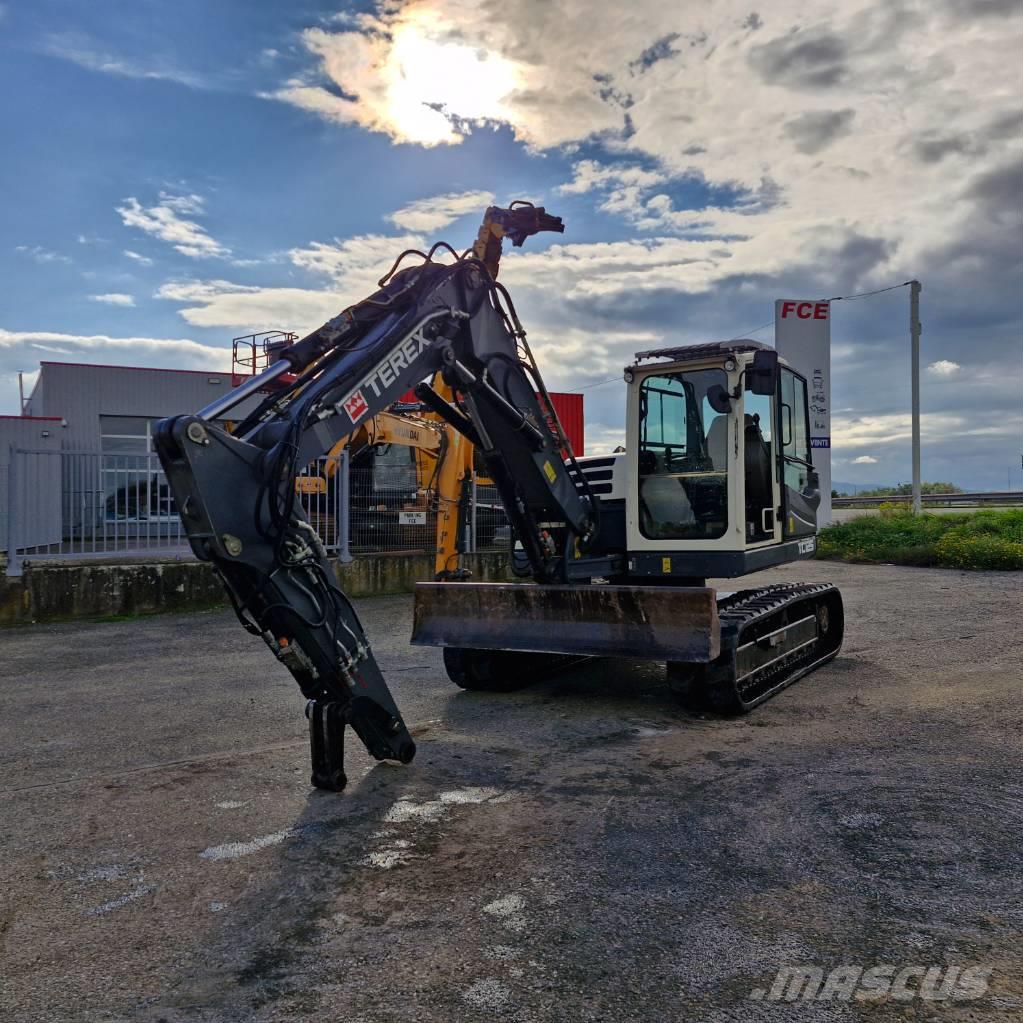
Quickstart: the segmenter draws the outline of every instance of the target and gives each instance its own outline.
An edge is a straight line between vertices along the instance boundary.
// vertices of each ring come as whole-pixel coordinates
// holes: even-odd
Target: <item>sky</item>
[[[225,369],[233,336],[264,329],[311,330],[369,291],[401,249],[443,239],[466,248],[488,203],[528,198],[566,220],[564,236],[538,236],[504,259],[502,270],[551,390],[583,390],[589,452],[609,449],[624,439],[624,366],[643,348],[748,336],[772,343],[774,299],[848,296],[916,278],[921,280],[923,477],[980,489],[1023,488],[1023,314],[1019,300],[1023,254],[1023,11],[1021,0],[771,0],[679,0],[369,0],[355,4],[253,0],[104,0],[98,3],[1,0],[0,5],[0,280],[0,414],[17,412],[17,371],[31,384],[40,360]],[[854,482],[900,482],[910,477],[908,288],[835,304],[833,315],[833,478]]]

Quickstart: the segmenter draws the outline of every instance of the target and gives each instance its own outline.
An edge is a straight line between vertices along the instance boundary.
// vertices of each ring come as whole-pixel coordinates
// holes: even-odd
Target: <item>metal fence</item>
[[[350,496],[349,513],[351,550],[354,555],[373,553],[434,553],[436,546],[436,503],[433,490],[433,469],[423,452],[405,445],[388,444],[368,447],[357,454],[350,469]]]
[[[11,449],[9,465],[0,470],[0,550],[7,550],[7,575],[20,575],[24,562],[100,559],[114,557],[190,557],[190,550],[170,489],[157,456],[89,452]],[[297,497],[329,553],[345,562],[353,555],[434,553],[436,547],[436,498],[430,478],[427,487],[415,467],[388,465],[386,458],[378,458],[368,473],[363,465],[350,466],[347,451],[335,456],[324,456],[305,468],[296,479]],[[493,486],[473,486],[467,516],[469,550],[475,552],[508,549],[508,523]]]
[[[1010,506],[1023,504],[1023,491],[1007,491],[1005,492],[973,492],[937,494],[923,494],[921,500],[922,506],[943,507]],[[888,503],[911,503],[912,495],[900,494],[877,497],[855,496],[832,498],[832,506],[836,508],[874,507]]]
[[[474,483],[471,492],[470,533],[470,548],[475,552],[507,551],[510,547],[510,526],[496,488],[493,485]]]

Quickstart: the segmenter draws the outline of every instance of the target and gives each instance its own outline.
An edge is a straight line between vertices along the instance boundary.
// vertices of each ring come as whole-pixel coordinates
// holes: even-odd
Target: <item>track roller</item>
[[[796,680],[835,657],[841,648],[844,630],[844,614],[841,593],[832,585],[795,584],[768,587],[731,594],[718,601],[722,633],[722,653],[710,664],[667,663],[667,684],[673,695],[689,709],[727,715],[744,714]]]

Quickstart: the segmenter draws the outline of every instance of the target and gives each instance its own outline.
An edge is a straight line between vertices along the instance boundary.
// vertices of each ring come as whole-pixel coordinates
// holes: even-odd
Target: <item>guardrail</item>
[[[921,502],[923,506],[947,507],[1002,506],[1023,505],[1023,492],[1005,491],[1007,492],[986,492],[935,494],[922,495]],[[876,497],[841,497],[832,499],[832,508],[876,507],[884,503],[902,503],[911,504],[913,498],[909,495]]]

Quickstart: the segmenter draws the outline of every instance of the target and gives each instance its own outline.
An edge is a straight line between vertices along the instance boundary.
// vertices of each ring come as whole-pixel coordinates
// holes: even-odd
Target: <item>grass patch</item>
[[[901,507],[881,505],[881,515],[864,516],[822,529],[819,535],[818,557],[856,563],[885,563],[978,570],[1023,570],[1023,509],[915,515]]]

